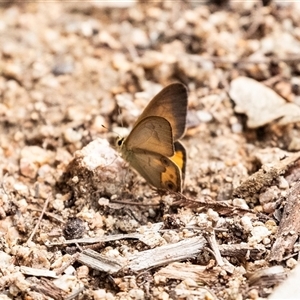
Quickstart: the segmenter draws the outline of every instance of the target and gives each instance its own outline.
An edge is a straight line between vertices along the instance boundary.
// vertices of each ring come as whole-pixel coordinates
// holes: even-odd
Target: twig
[[[52,218],[61,223],[65,224],[66,222],[54,214],[49,212],[44,212],[45,215]],[[42,212],[42,210],[40,209],[29,207],[28,208],[29,210],[37,212]]]
[[[119,200],[110,200],[111,203],[113,203],[125,205],[129,205],[144,206],[152,206],[150,207],[154,206],[158,206],[161,204],[145,203],[147,204],[139,202],[134,202]]]
[[[264,20],[264,16],[262,15],[262,11],[263,10],[260,9],[256,10],[254,16],[253,14],[253,19],[251,23],[249,29],[248,27],[248,31],[246,31],[244,35],[244,39],[250,39],[257,31],[259,27],[260,26],[262,25]],[[260,7],[261,9],[261,4]]]
[[[215,201],[209,198],[205,197],[201,199],[194,199],[186,197],[182,194],[182,199],[173,203],[172,205],[184,207],[195,208],[204,207],[202,208],[208,209],[210,208],[218,212],[219,214],[226,215],[230,214],[230,215],[234,214],[247,213],[253,213],[252,209],[247,209],[240,207],[233,206],[229,201]]]
[[[295,243],[298,238],[300,230],[300,219],[299,215],[300,205],[299,199],[300,187],[300,182],[296,182],[289,192],[287,196],[283,214],[276,236],[276,240],[271,249],[269,257],[269,261],[282,261],[285,253],[289,254],[293,251],[293,247]]]
[[[216,240],[214,231],[209,232],[208,230],[204,235],[210,246],[213,252],[215,258],[218,265],[227,272],[231,274],[233,274],[235,267],[228,261],[224,258],[222,256],[220,252],[219,246]]]
[[[35,227],[27,241],[27,244],[29,244],[32,240],[38,228],[43,217],[45,213],[50,200],[50,197],[52,196],[49,195],[45,202],[42,212]]]
[[[295,63],[300,62],[300,55],[294,54],[296,55],[292,55],[289,57],[282,58],[278,57],[266,57],[259,59],[244,59],[236,60],[219,57],[215,56],[205,57],[193,54],[187,54],[187,57],[191,58],[192,60],[200,63],[204,61],[211,61],[214,63],[219,63],[236,65],[257,64],[264,64],[262,63],[268,64],[272,62],[278,63],[280,62],[291,63]]]
[[[67,263],[66,263],[61,267],[55,270],[55,272],[57,276],[62,274],[65,270],[77,260],[80,254],[79,252],[72,255],[72,256]]]
[[[4,175],[1,181],[0,185],[6,195],[9,197],[9,195],[7,191],[6,190],[4,183],[5,180],[8,175],[7,174],[9,173],[4,174]]]
[[[282,80],[283,77],[282,74],[278,74],[278,75],[272,77],[267,79],[267,80],[262,81],[261,83],[262,83],[267,86],[271,87],[273,85],[277,82],[281,80]]]
[[[160,246],[156,248],[143,251],[131,255],[122,261],[115,258],[109,258],[90,249],[85,250],[79,254],[78,261],[94,269],[111,274],[115,274],[121,270],[126,273],[131,272],[139,272],[163,265],[166,265],[170,263],[187,259],[193,257],[201,251],[206,243],[205,239],[201,236],[190,238],[177,242],[177,243]]]
[[[278,176],[284,174],[296,161],[300,159],[300,152],[296,152],[287,157],[279,162],[275,162],[272,167],[267,166],[263,166],[260,170],[248,177],[246,181],[242,182],[240,186],[238,186],[233,192],[233,196],[243,198],[249,197],[259,192],[262,188],[267,187],[271,185],[274,179],[278,178]]]

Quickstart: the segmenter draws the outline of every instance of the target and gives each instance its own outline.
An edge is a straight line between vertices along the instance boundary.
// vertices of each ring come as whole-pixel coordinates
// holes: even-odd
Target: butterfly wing
[[[181,192],[182,185],[181,172],[177,165],[169,158],[157,153],[150,152],[146,150],[142,150],[136,149],[132,155],[130,162],[131,166],[135,168],[146,180],[149,183],[153,186],[159,189],[169,190],[176,192]]]
[[[165,118],[170,124],[172,129],[173,139],[175,141],[182,137],[185,131],[187,108],[187,99],[188,101],[187,91],[186,87],[180,83],[173,83],[166,87],[151,100],[148,105],[143,112],[136,122],[135,126],[144,119],[150,116],[157,116]]]
[[[125,140],[121,147],[121,151],[126,160],[126,151],[135,152],[137,149],[142,150],[146,150],[152,152],[161,154],[162,156],[166,156],[171,157],[174,153],[174,149],[172,133],[172,129],[170,123],[165,119],[161,117],[154,116],[150,117],[143,118],[139,123],[137,123],[129,135]]]
[[[170,158],[178,167],[181,171],[182,179],[182,185],[183,183],[185,178],[186,162],[186,151],[183,145],[178,141],[177,140],[174,144],[175,151],[174,155]]]
[[[185,175],[186,153],[184,148],[181,143],[175,141],[183,135],[185,130],[187,107],[187,92],[185,86],[179,83],[175,83],[168,86],[152,99],[142,114],[135,123],[133,129],[127,138],[118,141],[122,155],[130,164],[134,168],[153,186],[159,189],[172,190],[170,191],[181,192],[183,180]]]

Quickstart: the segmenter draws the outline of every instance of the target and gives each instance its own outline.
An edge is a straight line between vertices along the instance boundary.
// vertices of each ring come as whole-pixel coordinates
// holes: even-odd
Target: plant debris
[[[176,1],[147,2],[133,0],[129,1],[51,2],[24,2],[10,1],[0,4],[0,299],[138,299],[272,299],[273,292],[282,298],[292,290],[289,282],[299,282],[299,243],[300,119],[300,6],[298,2],[266,1]],[[188,153],[183,193],[162,192],[154,189],[126,163],[115,149],[115,140],[126,136],[150,100],[165,87],[174,82],[182,82],[188,89],[188,106],[186,132],[182,141]]]

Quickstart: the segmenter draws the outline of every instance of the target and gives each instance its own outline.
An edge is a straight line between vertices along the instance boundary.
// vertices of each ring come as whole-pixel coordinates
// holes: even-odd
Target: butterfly
[[[180,83],[174,83],[167,86],[154,97],[149,103],[135,123],[131,132],[126,138],[118,138],[117,144],[122,156],[138,173],[144,177],[149,184],[158,189],[167,190],[178,192],[182,191],[185,176],[186,162],[186,152],[184,147],[178,140],[183,136],[185,132],[188,96],[186,87]]]

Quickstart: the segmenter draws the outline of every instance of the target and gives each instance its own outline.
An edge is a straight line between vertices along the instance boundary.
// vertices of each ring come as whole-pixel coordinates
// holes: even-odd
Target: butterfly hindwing
[[[130,163],[146,180],[149,183],[153,186],[159,189],[170,190],[176,192],[180,192],[182,183],[181,176],[181,172],[177,165],[169,158],[156,153],[154,153],[144,150],[137,150],[133,155]]]
[[[186,166],[186,151],[183,145],[178,141],[177,140],[174,144],[175,153],[174,154],[170,159],[178,166],[181,171],[182,177],[182,184],[184,183]]]

